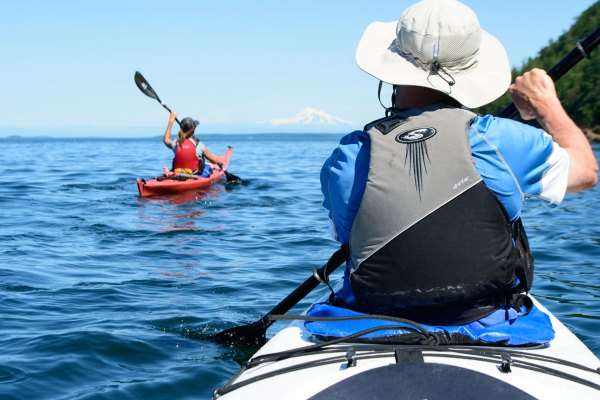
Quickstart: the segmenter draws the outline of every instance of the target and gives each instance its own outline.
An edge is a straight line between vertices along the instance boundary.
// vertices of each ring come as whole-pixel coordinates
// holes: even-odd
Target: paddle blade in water
[[[226,178],[228,184],[240,184],[242,183],[242,179],[235,175],[227,171],[224,171]]]
[[[137,86],[143,93],[149,97],[153,98],[160,102],[160,100],[157,94],[142,75],[140,72],[136,71],[135,76],[134,74],[134,79]]]
[[[260,320],[250,324],[231,328],[211,336],[209,339],[217,343],[222,344],[247,348],[258,348],[266,343],[266,332],[267,326]]]

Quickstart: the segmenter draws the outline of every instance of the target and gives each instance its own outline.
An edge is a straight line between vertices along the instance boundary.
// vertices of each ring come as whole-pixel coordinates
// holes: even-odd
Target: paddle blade
[[[258,348],[266,343],[266,333],[267,327],[261,319],[259,321],[246,325],[234,327],[223,331],[211,336],[209,339],[217,343],[231,346],[235,346],[247,348]]]
[[[224,172],[226,176],[226,180],[228,184],[240,184],[242,183],[242,179],[239,177],[225,170],[224,171]]]
[[[134,80],[138,88],[147,96],[157,100],[157,101],[161,102],[157,94],[142,75],[140,72],[136,71],[134,76]]]

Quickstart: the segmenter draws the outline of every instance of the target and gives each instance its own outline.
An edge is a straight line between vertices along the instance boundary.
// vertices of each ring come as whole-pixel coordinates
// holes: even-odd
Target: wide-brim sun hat
[[[432,89],[445,93],[468,108],[476,108],[492,102],[506,92],[511,82],[511,70],[505,49],[497,39],[480,27],[477,17],[471,9],[456,0],[424,0],[406,9],[397,22],[375,22],[369,25],[363,35],[356,51],[356,60],[358,67],[381,81],[394,85],[418,86]]]

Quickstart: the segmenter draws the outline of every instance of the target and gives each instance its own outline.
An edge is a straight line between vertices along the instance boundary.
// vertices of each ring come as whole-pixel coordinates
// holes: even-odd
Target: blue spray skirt
[[[418,324],[429,332],[437,334],[444,334],[450,337],[459,337],[461,344],[469,343],[517,346],[531,345],[548,343],[553,339],[555,334],[549,317],[535,306],[527,313],[517,313],[514,309],[502,310],[497,310],[489,316],[478,321],[463,325],[453,326],[445,326]],[[376,318],[372,319],[341,321],[306,321],[304,325],[306,330],[312,335],[330,338],[346,337],[368,329],[384,326],[397,325],[400,329],[387,329],[366,334],[360,339],[383,339],[404,334],[414,333],[414,330],[403,330],[402,327],[413,327],[406,324]],[[316,303],[307,310],[308,317],[336,317],[367,316],[369,315],[348,309],[333,306],[328,303]]]

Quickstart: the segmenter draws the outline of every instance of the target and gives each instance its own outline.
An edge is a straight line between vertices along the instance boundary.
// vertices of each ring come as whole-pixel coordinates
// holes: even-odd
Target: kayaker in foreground
[[[175,153],[172,165],[173,172],[189,174],[196,174],[200,176],[209,176],[211,172],[211,167],[204,162],[205,158],[222,168],[223,164],[215,155],[210,152],[203,142],[200,141],[193,135],[199,122],[188,117],[181,120],[177,141],[171,141],[172,124],[176,121],[177,113],[173,111],[170,114],[168,124],[163,139],[164,144]]]
[[[489,326],[527,314],[523,295],[530,290],[533,276],[533,260],[520,218],[525,197],[537,197],[551,204],[560,204],[565,194],[593,188],[596,184],[598,167],[590,145],[581,131],[565,112],[557,96],[553,82],[543,70],[535,69],[520,77],[511,85],[511,68],[504,48],[496,38],[481,29],[473,11],[456,0],[424,0],[406,9],[398,22],[374,22],[366,30],[358,46],[356,60],[359,67],[379,80],[393,85],[392,107],[386,110],[386,117],[367,124],[364,128],[346,135],[321,170],[321,184],[334,238],[350,249],[342,288],[332,296],[333,305],[362,312],[392,315],[427,324]],[[479,115],[467,110],[491,103],[508,89],[523,119],[536,118],[543,130],[507,119]]]

